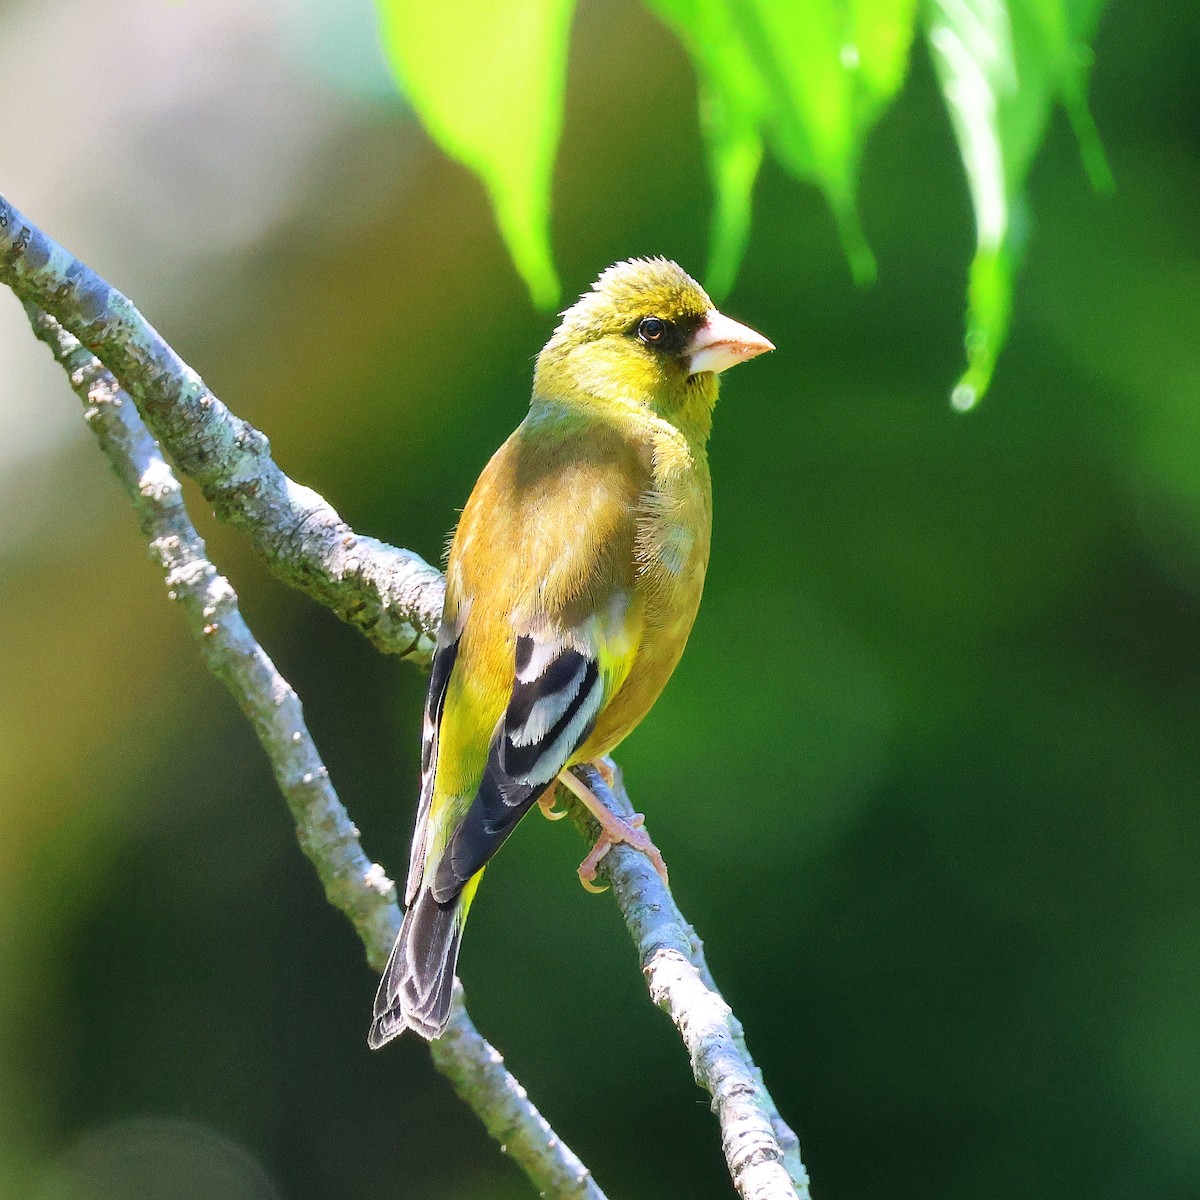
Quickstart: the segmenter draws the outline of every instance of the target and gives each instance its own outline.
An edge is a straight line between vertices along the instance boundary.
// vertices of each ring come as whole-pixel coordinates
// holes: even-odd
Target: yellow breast
[[[635,544],[635,598],[643,613],[643,633],[627,679],[602,712],[592,733],[572,760],[588,761],[611,751],[638,725],[657,699],[681,657],[699,607],[709,555],[711,535],[711,485],[704,448],[690,445],[677,429],[664,422],[652,432],[650,482],[640,497]]]

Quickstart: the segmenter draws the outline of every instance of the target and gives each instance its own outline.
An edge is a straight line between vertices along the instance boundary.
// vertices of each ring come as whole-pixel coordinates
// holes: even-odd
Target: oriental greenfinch
[[[601,821],[601,839],[579,869],[588,884],[608,846],[623,840],[646,852],[665,878],[661,856],[639,824],[611,815],[570,768],[607,756],[644,718],[679,661],[699,606],[710,548],[711,487],[706,448],[722,370],[774,348],[764,337],[718,312],[702,288],[675,263],[656,257],[611,266],[568,311],[537,359],[529,414],[487,464],[464,508],[449,550],[443,615],[432,665],[423,729],[421,793],[405,894],[406,915],[378,990],[368,1044],[377,1048],[407,1028],[432,1039],[446,1028],[463,925],[486,865],[528,810],[538,802],[553,815],[552,789],[561,780]]]

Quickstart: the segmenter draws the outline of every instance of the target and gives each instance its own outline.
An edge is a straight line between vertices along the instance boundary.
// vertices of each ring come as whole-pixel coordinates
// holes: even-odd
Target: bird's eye
[[[639,337],[644,343],[653,345],[661,343],[666,337],[669,327],[667,322],[657,317],[646,317],[640,321],[637,332]]]

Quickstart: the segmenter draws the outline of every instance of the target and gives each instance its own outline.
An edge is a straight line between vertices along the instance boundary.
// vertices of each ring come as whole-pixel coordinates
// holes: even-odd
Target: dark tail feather
[[[383,974],[374,1005],[374,1018],[368,1037],[369,1046],[376,1050],[408,1028],[428,1040],[440,1036],[448,1022],[454,977],[465,916],[463,894],[441,903],[435,900],[428,889],[422,889],[407,913]]]

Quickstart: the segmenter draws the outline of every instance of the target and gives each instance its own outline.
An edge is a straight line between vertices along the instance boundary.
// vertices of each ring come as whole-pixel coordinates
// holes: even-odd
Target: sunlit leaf
[[[770,152],[794,177],[817,184],[827,198],[854,275],[861,283],[874,277],[875,263],[860,223],[857,198],[865,140],[904,82],[918,7],[967,174],[976,225],[976,251],[969,274],[964,373],[951,397],[956,408],[969,408],[985,393],[1007,334],[1024,228],[1013,216],[1022,206],[1026,178],[1055,104],[1062,103],[1078,137],[1085,167],[1096,188],[1112,187],[1111,174],[1086,102],[1091,40],[1104,0],[646,0],[685,45],[697,74],[701,125],[714,197],[708,272],[708,285],[718,297],[732,286],[749,239],[754,186],[765,152]],[[551,178],[562,118],[569,29],[574,0],[499,0],[486,6],[455,0],[436,7],[411,0],[378,0],[385,50],[411,102],[437,143],[483,178],[514,261],[538,304],[551,307],[560,296],[550,245]]]
[[[704,130],[714,194],[714,208],[711,224],[707,286],[718,300],[732,288],[749,237],[753,188],[763,157],[763,142],[755,123],[743,113],[733,113],[722,95],[705,86],[700,96],[701,123]]]
[[[718,297],[731,287],[744,253],[750,228],[752,192],[764,150],[761,131],[771,104],[770,85],[762,76],[740,28],[739,18],[728,0],[649,0],[650,5],[679,37],[691,57],[698,77],[701,122],[714,194],[714,206],[707,284]]]
[[[1014,279],[1024,241],[1024,223],[1013,219],[1022,206],[1025,181],[1056,101],[1063,101],[1080,141],[1088,172],[1097,187],[1111,186],[1111,176],[1086,104],[1087,40],[1094,31],[1103,0],[923,0],[926,34],[966,171],[976,221],[976,253],[970,270],[965,348],[968,367],[952,392],[951,402],[959,411],[971,408],[985,393],[1008,331]]]
[[[1023,16],[1038,22],[1041,48],[1053,67],[1058,93],[1079,143],[1083,162],[1094,188],[1098,191],[1110,191],[1115,183],[1087,101],[1087,85],[1092,59],[1089,44],[1094,34],[1105,0],[1063,0],[1059,3],[1039,4],[1024,0],[1021,6]]]
[[[915,0],[674,0],[650,0],[653,7],[680,38],[692,58],[701,84],[702,121],[716,197],[710,276],[727,287],[736,272],[748,234],[751,193],[764,139],[780,162],[798,178],[818,184],[827,196],[856,279],[866,281],[874,276],[874,261],[860,227],[856,199],[860,163],[866,135],[903,82],[915,17]]]
[[[430,3],[419,0],[378,0],[383,48],[401,86],[428,131],[445,152],[478,174],[489,192],[499,226],[517,268],[539,307],[553,308],[561,293],[550,246],[550,207],[553,164],[561,130],[569,32],[574,0],[491,0],[487,3],[453,0]]]

